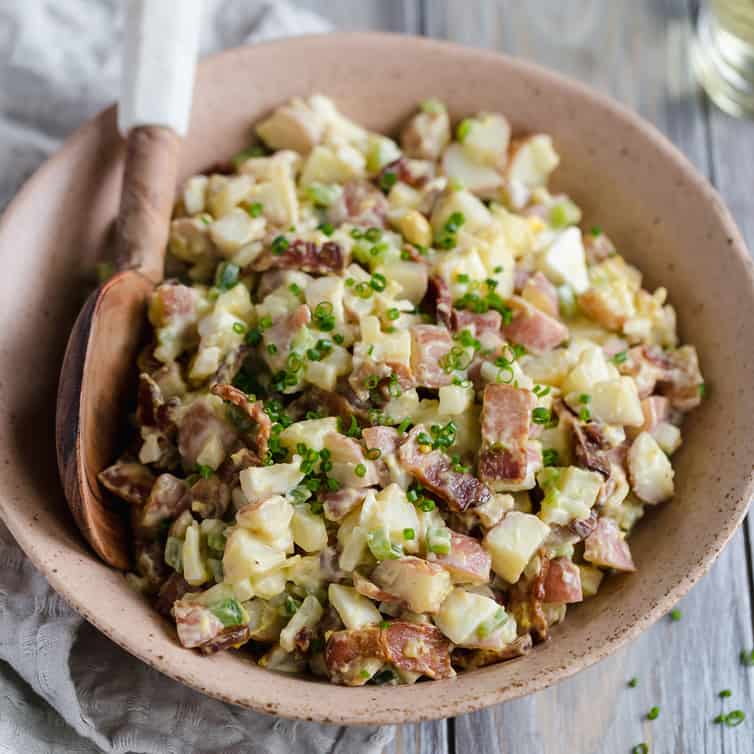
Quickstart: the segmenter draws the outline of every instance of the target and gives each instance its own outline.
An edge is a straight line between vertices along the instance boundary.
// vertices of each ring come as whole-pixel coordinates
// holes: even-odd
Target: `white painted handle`
[[[118,129],[125,138],[132,128],[145,125],[169,127],[183,137],[188,129],[198,45],[202,5],[201,0],[129,0],[125,33],[121,93],[118,109]]]

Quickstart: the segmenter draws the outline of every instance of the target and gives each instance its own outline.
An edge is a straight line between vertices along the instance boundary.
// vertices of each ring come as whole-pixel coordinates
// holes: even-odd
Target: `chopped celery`
[[[182,554],[183,540],[171,536],[167,538],[165,547],[164,560],[169,566],[179,573],[182,573]]]
[[[503,608],[500,608],[489,618],[479,624],[476,630],[477,635],[481,640],[489,636],[502,626],[509,620],[509,616]]]
[[[431,527],[427,533],[427,551],[440,555],[448,555],[451,550],[451,531],[446,527]]]
[[[565,199],[555,204],[550,208],[549,217],[549,221],[551,226],[558,229],[577,224],[581,218],[581,211],[572,201]]]
[[[249,620],[245,610],[239,601],[234,598],[228,598],[209,607],[209,610],[221,621],[224,626],[229,626],[240,625]]]
[[[391,543],[386,531],[381,528],[368,532],[367,537],[367,543],[370,550],[374,557],[380,561],[400,558],[403,554],[402,549],[398,546]]]
[[[210,550],[221,553],[224,553],[225,545],[227,538],[227,528],[223,525],[208,533],[207,544]]]
[[[312,182],[306,189],[306,195],[317,207],[330,207],[339,197],[342,192],[341,186],[330,184],[325,184],[317,182]]]

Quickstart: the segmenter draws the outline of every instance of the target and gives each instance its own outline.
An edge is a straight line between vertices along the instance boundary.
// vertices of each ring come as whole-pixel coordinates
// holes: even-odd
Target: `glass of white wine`
[[[724,110],[733,115],[754,117],[754,0],[707,0],[702,5],[700,13],[693,53],[693,61],[698,79],[713,101]]]

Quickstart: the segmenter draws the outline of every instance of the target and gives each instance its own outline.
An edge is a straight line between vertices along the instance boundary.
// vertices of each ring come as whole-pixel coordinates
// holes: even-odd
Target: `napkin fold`
[[[88,624],[57,595],[22,552],[5,527],[0,522],[0,754],[88,754],[92,752],[163,754],[219,754],[241,752],[251,754],[378,753],[392,740],[393,728],[344,728],[289,721],[246,710],[208,698],[163,676],[119,648]],[[0,9],[0,206],[4,207],[27,177],[75,127],[117,96],[124,3],[112,0],[3,0]],[[282,36],[327,31],[331,26],[320,17],[282,1],[265,3],[246,0],[206,0],[201,45],[203,53]]]

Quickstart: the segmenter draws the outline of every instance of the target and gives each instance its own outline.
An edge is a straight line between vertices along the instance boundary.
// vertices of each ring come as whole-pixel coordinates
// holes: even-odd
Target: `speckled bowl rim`
[[[450,680],[445,695],[446,701],[429,710],[421,698],[428,686],[371,689],[370,704],[361,706],[356,712],[339,709],[335,698],[312,707],[300,704],[293,698],[282,704],[260,696],[254,698],[229,696],[221,681],[202,676],[199,657],[190,674],[176,670],[167,659],[146,652],[127,632],[126,627],[92,610],[92,600],[81,600],[56,569],[51,568],[33,528],[24,528],[22,519],[5,500],[0,499],[4,521],[24,551],[57,592],[90,623],[124,649],[167,676],[220,700],[245,707],[286,717],[339,724],[364,725],[416,722],[466,713],[542,690],[605,658],[637,636],[668,612],[710,568],[745,517],[754,488],[754,471],[750,471],[744,485],[739,489],[724,526],[718,532],[711,546],[692,569],[639,617],[582,656],[568,658],[556,667],[547,668],[527,681],[466,696],[468,683]],[[745,271],[752,297],[754,293],[754,274],[751,259],[735,222],[716,191],[679,150],[655,127],[625,107],[580,83],[537,65],[491,51],[473,50],[461,45],[419,37],[377,32],[343,32],[270,41],[256,47],[276,46],[293,50],[304,45],[337,45],[340,41],[356,40],[373,49],[386,45],[391,48],[399,38],[404,45],[419,46],[439,55],[455,55],[502,62],[513,72],[535,81],[558,87],[576,100],[586,101],[644,135],[706,201],[713,205],[721,226],[731,240],[729,247]],[[102,126],[102,119],[113,116],[111,106],[85,123],[66,140],[59,151],[37,170],[8,205],[0,221],[0,235],[18,205],[45,183],[47,175],[68,150]],[[249,48],[233,48],[207,58],[200,63],[201,68],[207,70]],[[343,688],[322,685],[322,698],[337,697]],[[407,690],[414,704],[410,707],[400,705]],[[270,686],[276,685],[277,675],[270,674]],[[312,683],[303,679],[294,683]]]

